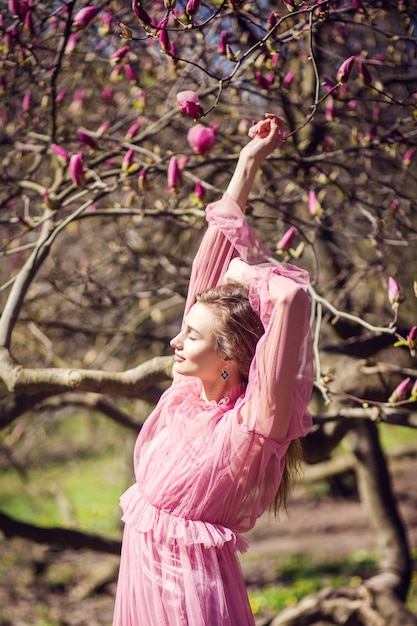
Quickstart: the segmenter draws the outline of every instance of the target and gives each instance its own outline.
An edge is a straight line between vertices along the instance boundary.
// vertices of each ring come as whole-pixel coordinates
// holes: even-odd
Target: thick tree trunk
[[[375,532],[375,536],[379,553],[379,574],[370,581],[373,589],[381,587],[394,592],[402,601],[406,599],[409,587],[411,574],[411,563],[409,546],[404,525],[400,516],[393,492],[386,460],[379,441],[377,426],[369,420],[358,421],[352,436],[353,451],[357,460],[357,468],[358,486],[362,503],[366,507],[370,522]]]

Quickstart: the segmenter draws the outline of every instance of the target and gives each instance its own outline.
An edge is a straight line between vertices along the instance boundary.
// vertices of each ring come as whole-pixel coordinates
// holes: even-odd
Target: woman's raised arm
[[[262,161],[276,149],[282,145],[283,137],[283,123],[280,118],[272,114],[267,114],[264,115],[266,119],[259,122],[249,130],[249,136],[254,138],[241,150],[235,170],[228,187],[227,192],[235,201],[243,212],[245,212],[246,205],[253,183],[256,172]]]
[[[203,238],[193,263],[184,316],[194,302],[196,293],[216,286],[222,282],[224,274],[232,258],[239,255],[246,259],[245,250],[256,250],[257,255],[267,259],[269,253],[246,223],[243,215],[256,172],[262,161],[277,148],[282,144],[282,120],[273,114],[266,114],[265,119],[253,126],[248,134],[253,138],[247,145],[242,148],[236,167],[225,194],[221,200],[207,207],[207,218],[209,222],[209,226]]]

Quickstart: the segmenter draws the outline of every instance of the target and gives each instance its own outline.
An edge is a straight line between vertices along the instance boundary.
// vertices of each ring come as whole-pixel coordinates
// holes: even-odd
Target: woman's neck
[[[209,383],[202,381],[203,385],[202,386],[201,399],[206,402],[210,402],[213,401],[218,402],[227,395],[229,390],[236,385],[242,382],[240,375],[230,375],[226,380],[221,379],[221,377],[219,381]]]

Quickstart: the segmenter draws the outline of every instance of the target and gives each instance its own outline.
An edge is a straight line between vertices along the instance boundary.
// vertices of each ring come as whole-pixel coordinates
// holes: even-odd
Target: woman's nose
[[[175,349],[178,349],[180,346],[180,342],[181,332],[171,339],[170,344],[171,347]]]

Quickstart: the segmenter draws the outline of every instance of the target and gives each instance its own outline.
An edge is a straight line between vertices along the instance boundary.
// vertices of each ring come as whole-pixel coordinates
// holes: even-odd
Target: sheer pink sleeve
[[[291,265],[276,266],[267,264],[249,268],[247,282],[251,304],[258,313],[265,328],[265,333],[258,343],[255,356],[251,366],[245,400],[240,409],[241,420],[247,428],[269,436],[276,440],[291,439],[306,435],[310,429],[312,421],[307,409],[311,396],[313,381],[312,345],[309,320],[309,300],[304,288],[305,277],[299,268],[293,268],[294,273],[291,277]],[[299,283],[300,271],[302,281]]]
[[[265,334],[259,342],[249,375],[247,391],[239,407],[239,415],[244,427],[278,440],[295,438],[304,435],[310,430],[312,421],[307,409],[311,396],[314,377],[313,370],[309,299],[305,291],[309,283],[308,272],[291,264],[279,263],[261,263],[272,256],[247,223],[240,209],[226,193],[226,199],[207,208],[207,218],[211,228],[215,225],[229,243],[233,252],[227,262],[235,255],[252,265],[248,268],[245,280],[252,306],[259,315],[265,329]],[[227,268],[225,264],[219,281]]]
[[[184,316],[194,303],[196,294],[207,289],[221,284],[231,259],[237,256],[250,263],[258,263],[268,258],[270,253],[247,223],[243,213],[232,197],[225,193],[221,200],[206,206],[206,212],[208,227],[205,233],[193,263]]]
[[[236,405],[242,424],[248,429],[279,440],[290,439],[305,435],[311,427],[311,417],[307,410],[311,395],[313,380],[312,347],[309,320],[309,299],[305,292],[309,282],[308,273],[302,269],[286,263],[261,263],[271,257],[270,253],[247,223],[241,210],[231,197],[225,194],[221,200],[208,206],[206,210],[208,226],[193,264],[185,312],[191,307],[198,292],[221,284],[231,259],[237,256],[251,265],[248,269],[246,280],[251,304],[260,317],[266,332],[260,340],[251,366],[246,394]]]

